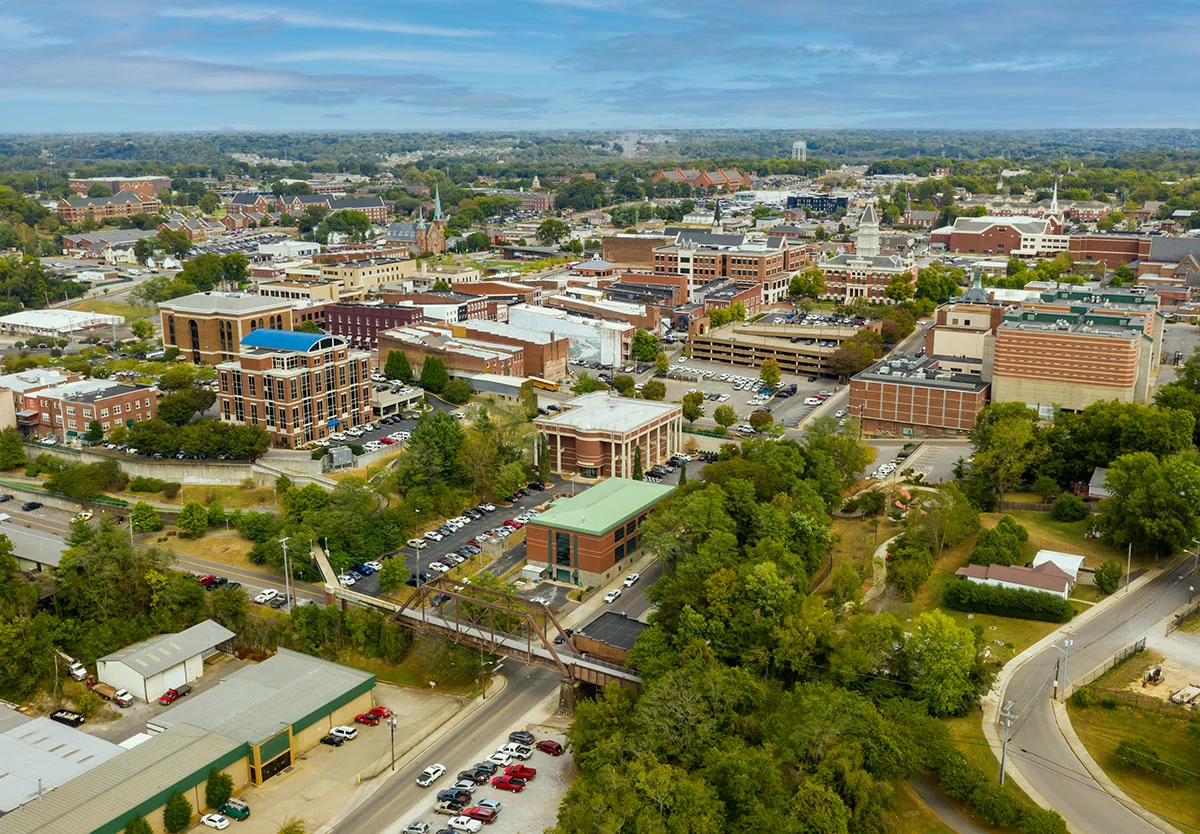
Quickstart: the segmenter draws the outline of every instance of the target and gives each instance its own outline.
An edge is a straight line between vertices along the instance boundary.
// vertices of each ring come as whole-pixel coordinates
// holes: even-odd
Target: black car
[[[483,761],[472,766],[472,769],[484,772],[490,775],[494,775],[498,769],[498,767],[495,763],[488,761]]]
[[[459,790],[448,789],[440,791],[437,795],[438,802],[453,802],[463,804],[464,806],[470,804],[471,800],[471,794],[464,790]]]
[[[509,741],[519,744],[529,746],[533,746],[536,742],[536,738],[530,733],[526,731],[514,731],[509,734]]]
[[[30,511],[38,509],[43,507],[42,503],[34,501],[29,501],[22,505],[22,510],[26,511]]]
[[[224,587],[231,590],[241,588],[241,582],[230,582],[226,585]]]
[[[268,604],[275,609],[281,609],[288,604],[290,597],[286,595],[280,595],[271,600]]]
[[[205,585],[204,587],[206,591],[212,591],[228,584],[228,579],[224,577],[218,577]]]
[[[14,499],[14,496],[10,494],[0,494],[0,503],[8,502]]]
[[[457,779],[461,781],[464,780],[473,782],[479,786],[489,781],[490,775],[482,771],[471,768],[458,773]]]
[[[341,747],[345,742],[343,738],[331,734],[321,738],[321,743],[335,747]]]

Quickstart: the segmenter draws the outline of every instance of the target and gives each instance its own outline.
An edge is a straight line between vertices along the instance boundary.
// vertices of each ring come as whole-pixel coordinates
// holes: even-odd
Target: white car
[[[473,781],[464,779],[456,782],[451,786],[450,790],[459,790],[468,792],[473,794],[478,785]]]
[[[376,561],[369,561],[364,563],[368,567],[375,571],[380,571],[384,568],[382,562]]]
[[[201,819],[202,824],[208,827],[218,830],[223,830],[229,827],[230,823],[229,819],[219,814],[206,814]]]
[[[429,826],[427,823],[421,821],[418,821],[407,824],[400,834],[428,834]]]
[[[840,418],[844,417],[847,413],[845,409],[842,409],[835,412],[835,417]]]
[[[631,587],[639,581],[640,577],[638,573],[635,572],[628,575],[624,581],[623,584],[625,588]]]
[[[497,752],[508,755],[521,760],[527,760],[532,756],[533,748],[513,742],[501,746]]]
[[[512,757],[504,753],[498,752],[489,756],[487,760],[501,767],[506,767],[512,764]]]
[[[479,506],[487,512],[493,512],[497,509],[492,503],[486,503]]]
[[[416,784],[421,787],[427,787],[439,778],[445,773],[446,769],[444,765],[438,763],[428,766],[416,779]]]
[[[260,604],[264,604],[268,603],[279,596],[279,592],[273,589],[264,590],[254,597],[254,602]]]
[[[447,573],[451,570],[449,567],[440,562],[433,562],[429,565],[429,569],[435,572],[440,573]]]
[[[353,586],[357,581],[354,576],[347,574],[343,574],[338,576],[338,580],[342,583],[341,584],[347,587]]]
[[[485,798],[477,801],[476,805],[481,808],[492,810],[498,814],[502,809],[502,803],[498,800],[489,798]]]
[[[613,589],[606,594],[604,598],[605,603],[612,603],[616,601],[621,595],[621,589]]]
[[[431,541],[439,542],[443,540],[444,536],[440,533],[436,531],[429,531],[424,534],[424,538]]]
[[[427,542],[423,539],[415,538],[407,541],[406,545],[418,550],[423,549],[427,547]]]
[[[475,834],[481,830],[483,824],[479,821],[465,816],[457,816],[449,819],[447,823],[448,827],[456,831],[468,834]]]
[[[352,740],[356,738],[357,734],[357,729],[352,726],[343,725],[332,727],[329,734],[348,740]]]

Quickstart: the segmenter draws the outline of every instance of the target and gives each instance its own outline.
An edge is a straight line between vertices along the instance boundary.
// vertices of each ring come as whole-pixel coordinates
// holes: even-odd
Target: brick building
[[[269,192],[265,193],[244,191],[236,194],[226,206],[227,216],[238,216],[250,214],[261,216],[266,214],[274,207],[275,201],[273,197]]]
[[[381,294],[384,301],[390,304],[422,307],[426,318],[449,322],[459,322],[471,319],[484,319],[488,317],[488,305],[486,297],[453,292],[401,293],[385,292]]]
[[[144,197],[132,192],[119,192],[110,197],[86,197],[60,200],[57,206],[57,214],[63,223],[75,223],[90,218],[98,220],[127,217],[143,213],[153,215],[159,211],[160,204],[154,197]]]
[[[404,353],[417,376],[427,357],[437,356],[452,374],[458,371],[525,377],[525,347],[480,339],[456,336],[450,326],[438,324],[411,325],[382,331],[377,335],[379,366],[385,366],[391,351],[398,350]]]
[[[422,219],[414,222],[394,222],[389,224],[386,237],[388,243],[405,249],[409,257],[416,257],[425,253],[441,254],[445,252],[446,247],[445,222],[437,220],[427,223]]]
[[[559,309],[578,316],[592,319],[626,323],[653,332],[658,332],[661,313],[658,307],[637,303],[614,301],[606,298],[603,290],[581,287],[571,287],[561,293],[548,296],[543,299],[543,305],[548,308]]]
[[[520,208],[525,211],[538,212],[547,212],[552,210],[554,206],[554,194],[551,192],[541,192],[527,191],[515,195],[520,202]]]
[[[324,330],[333,335],[338,336],[363,349],[376,348],[379,332],[423,321],[423,310],[416,306],[381,304],[331,304],[324,307]]]
[[[246,335],[258,329],[292,330],[305,320],[320,321],[319,311],[305,308],[293,309],[293,301],[240,293],[202,292],[159,303],[164,347],[178,347],[181,356],[196,364],[213,365],[234,359],[239,351],[238,345]]]
[[[1136,261],[1150,258],[1153,238],[1144,236],[1096,234],[1071,235],[1069,243],[1069,252],[1075,261],[1101,262],[1111,269]]]
[[[144,177],[115,178],[105,177],[81,178],[71,177],[68,183],[70,190],[81,197],[86,197],[91,187],[96,184],[107,186],[113,194],[124,192],[130,192],[146,199],[153,199],[161,191],[170,187],[170,178],[165,176],[146,176]]]
[[[371,291],[387,284],[411,278],[416,272],[416,261],[394,257],[371,257],[343,262],[319,263],[319,275],[321,279],[339,282],[339,298],[361,298]]]
[[[1055,217],[1038,218],[1024,217],[957,217],[953,225],[933,230],[930,234],[930,243],[944,245],[948,251],[972,254],[992,254],[1027,257],[1069,250],[1069,239],[1062,235],[1062,223]]]
[[[674,243],[674,235],[615,234],[601,238],[603,259],[627,268],[651,270],[655,263],[655,249]]]
[[[42,437],[52,433],[62,438],[86,435],[92,421],[98,421],[105,431],[118,425],[129,426],[155,417],[157,408],[157,390],[154,386],[132,385],[104,379],[87,379],[29,392],[24,395],[24,409],[17,414],[18,425],[27,436]]]
[[[276,206],[280,212],[285,212],[295,217],[303,214],[306,209],[311,206],[324,208],[330,214],[350,210],[363,212],[372,224],[382,224],[387,222],[387,207],[381,197],[349,198],[335,198],[325,194],[312,194],[278,198]]]
[[[947,372],[933,357],[910,358],[882,359],[850,380],[848,414],[861,420],[863,432],[915,437],[970,434],[979,413],[988,403],[989,384],[975,375]]]
[[[770,305],[785,298],[791,273],[802,268],[809,261],[806,249],[789,247],[786,237],[750,238],[740,234],[717,233],[687,229],[667,230],[675,235],[675,242],[654,249],[653,272],[660,275],[686,275],[690,297],[697,289],[715,280],[726,278],[755,281],[762,285],[764,302]]]
[[[570,342],[568,338],[529,330],[504,323],[480,320],[471,320],[457,324],[451,325],[450,330],[456,337],[469,338],[479,342],[505,345],[522,349],[524,353],[523,360],[524,374],[552,381],[565,380],[569,375],[569,358]]]
[[[626,567],[641,549],[640,527],[653,509],[674,490],[671,486],[618,478],[610,478],[573,497],[559,499],[550,508],[530,522],[526,529],[527,561],[533,565],[545,564],[555,580],[582,586],[601,586]]]
[[[560,414],[534,420],[535,429],[547,439],[548,462],[538,461],[543,471],[576,474],[584,478],[633,477],[635,451],[641,451],[643,471],[664,462],[682,450],[682,407],[678,404],[617,397],[605,390],[580,396],[566,402]]]
[[[878,223],[873,204],[867,204],[859,222],[855,252],[835,256],[823,261],[818,265],[826,280],[824,298],[847,304],[854,299],[862,298],[872,303],[891,303],[885,293],[888,284],[898,276],[914,284],[917,276],[916,263],[898,255],[882,255]]]
[[[274,445],[293,448],[308,442],[327,438],[329,434],[371,421],[369,353],[351,349],[345,340],[335,336],[268,329],[255,330],[240,339],[237,358],[218,364],[218,403],[221,419],[230,423],[260,426],[268,432]]]
[[[736,169],[719,169],[712,171],[701,171],[694,169],[677,169],[661,169],[652,176],[652,182],[663,180],[675,183],[687,183],[694,189],[701,191],[720,191],[731,192],[751,188],[753,184],[749,175],[741,173]]]

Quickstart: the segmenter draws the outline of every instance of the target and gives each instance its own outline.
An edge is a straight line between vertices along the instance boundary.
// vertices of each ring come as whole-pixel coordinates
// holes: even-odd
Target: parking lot
[[[265,233],[259,234],[239,232],[234,232],[214,239],[194,247],[189,254],[189,258],[205,253],[228,254],[235,252],[240,252],[245,254],[257,252],[259,244],[268,244],[290,239],[289,235],[278,233]]]

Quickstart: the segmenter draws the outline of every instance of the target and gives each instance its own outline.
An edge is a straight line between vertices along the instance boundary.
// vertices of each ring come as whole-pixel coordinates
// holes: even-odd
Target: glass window
[[[623,544],[616,546],[614,553],[614,561],[618,562],[622,560],[626,553],[626,546]]]
[[[623,528],[617,528],[614,533],[614,542],[620,541],[624,538],[625,532]]]
[[[554,550],[555,562],[557,565],[569,567],[571,565],[570,546],[570,538],[569,534],[562,532],[554,532]]]

